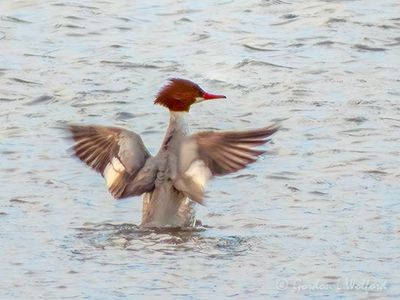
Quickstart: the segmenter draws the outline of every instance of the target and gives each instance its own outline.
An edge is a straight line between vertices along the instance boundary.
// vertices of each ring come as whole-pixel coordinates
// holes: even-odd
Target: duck
[[[107,189],[115,199],[123,199],[129,197],[143,195],[142,217],[141,226],[154,228],[190,228],[196,226],[195,210],[197,205],[205,205],[205,188],[208,181],[214,177],[234,173],[255,162],[266,151],[258,147],[270,141],[269,137],[278,130],[278,125],[270,125],[262,128],[239,131],[205,131],[189,134],[187,119],[192,106],[203,102],[226,98],[226,96],[208,93],[197,84],[187,79],[172,78],[160,89],[154,100],[154,104],[162,106],[169,110],[169,124],[157,155],[151,155],[139,134],[128,129],[95,125],[86,125],[68,124],[66,128],[72,139],[72,151],[74,155],[104,178]]]

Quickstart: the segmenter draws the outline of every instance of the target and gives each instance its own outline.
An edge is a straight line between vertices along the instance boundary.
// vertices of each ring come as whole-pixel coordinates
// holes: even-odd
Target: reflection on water
[[[400,18],[398,1],[263,1],[118,1],[19,1],[0,2],[0,183],[1,262],[0,298],[78,298],[104,299],[127,298],[273,298],[400,298],[398,239],[400,224],[399,97]],[[190,124],[192,130],[252,128],[281,120],[282,126],[260,161],[239,173],[215,180],[208,186],[207,207],[200,207],[198,216],[205,225],[190,231],[146,230],[133,225],[140,221],[141,203],[139,197],[115,202],[105,189],[103,179],[71,158],[66,150],[70,146],[58,128],[67,122],[123,126],[139,132],[153,154],[157,151],[169,117],[163,108],[151,105],[157,90],[169,77],[184,77],[194,80],[206,89],[227,94],[228,100],[201,104],[192,110]]]
[[[179,251],[196,253],[206,255],[212,258],[217,258],[229,257],[251,249],[248,239],[238,236],[225,236],[221,237],[209,236],[203,232],[207,229],[202,227],[184,229],[162,228],[156,229],[142,228],[136,225],[130,224],[121,224],[115,225],[107,223],[100,224],[85,224],[85,227],[78,228],[79,233],[74,238],[82,239],[87,248],[98,249],[114,248],[132,251],[141,251],[145,249],[148,251],[159,251],[166,254],[173,254]],[[73,253],[83,253],[74,249]]]

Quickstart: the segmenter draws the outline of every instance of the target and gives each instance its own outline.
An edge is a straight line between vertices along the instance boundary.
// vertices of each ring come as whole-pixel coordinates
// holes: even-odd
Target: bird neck
[[[184,112],[180,112],[170,111],[170,120],[169,125],[162,144],[160,151],[164,151],[172,148],[176,150],[176,146],[180,144],[180,142],[188,133],[188,126],[186,122],[186,118],[185,118],[188,113]]]
[[[170,131],[178,132],[185,135],[188,133],[188,125],[186,119],[188,115],[188,112],[184,112],[170,111],[170,119],[168,131],[172,130]]]

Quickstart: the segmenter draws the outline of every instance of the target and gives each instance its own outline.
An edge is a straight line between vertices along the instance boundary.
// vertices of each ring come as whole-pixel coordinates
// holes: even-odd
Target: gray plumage
[[[185,113],[171,112],[170,124],[160,150],[155,156],[151,156],[139,135],[133,132],[124,129],[111,127],[70,125],[69,129],[75,142],[73,149],[76,156],[104,177],[110,193],[117,199],[144,194],[143,199],[143,208],[142,225],[153,227],[165,226],[178,227],[193,226],[195,221],[194,214],[194,201],[203,204],[205,183],[213,177],[227,174],[240,170],[257,159],[264,151],[253,148],[266,143],[269,136],[276,132],[277,127],[270,127],[246,131],[229,131],[225,132],[211,131],[197,133],[189,136],[184,117]]]

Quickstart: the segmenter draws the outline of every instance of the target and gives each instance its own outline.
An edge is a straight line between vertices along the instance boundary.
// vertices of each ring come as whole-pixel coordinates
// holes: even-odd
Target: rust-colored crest
[[[189,111],[191,105],[195,102],[197,97],[202,97],[205,93],[198,85],[191,81],[177,78],[174,78],[169,80],[168,84],[163,87],[158,94],[154,102],[155,103],[166,107],[172,111]]]

